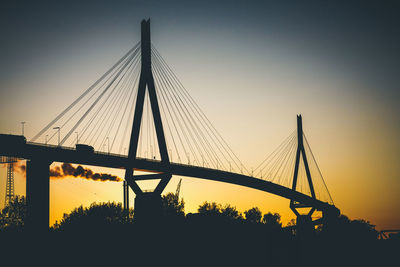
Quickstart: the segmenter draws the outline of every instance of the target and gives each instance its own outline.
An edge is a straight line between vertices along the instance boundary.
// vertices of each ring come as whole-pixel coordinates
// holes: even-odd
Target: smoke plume
[[[63,178],[67,176],[70,176],[97,181],[113,181],[118,182],[123,180],[120,177],[113,175],[105,173],[95,173],[90,169],[84,168],[80,165],[76,167],[76,168],[69,163],[64,163],[60,166],[56,166],[50,169],[50,178],[56,179],[59,178]],[[22,174],[26,174],[26,166],[23,160],[17,160],[14,164],[14,171]],[[0,167],[5,168],[8,164],[0,164]]]
[[[22,160],[18,160],[15,164],[14,166],[14,170],[22,174],[25,174],[26,172],[26,166]]]
[[[76,167],[76,168],[69,163],[64,163],[60,166],[54,166],[56,167],[50,169],[50,178],[63,178],[67,176],[72,176],[97,181],[111,181],[118,182],[123,180],[120,177],[113,175],[105,173],[94,173],[91,169],[85,168],[84,168],[80,165]]]

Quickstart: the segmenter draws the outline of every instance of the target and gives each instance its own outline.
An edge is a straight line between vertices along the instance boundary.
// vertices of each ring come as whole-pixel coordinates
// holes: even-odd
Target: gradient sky
[[[87,88],[140,39],[140,21],[144,18],[152,18],[152,41],[225,139],[248,167],[255,167],[283,141],[296,128],[296,114],[302,113],[305,132],[321,169],[336,206],[352,219],[363,218],[377,225],[377,229],[400,228],[400,166],[398,158],[400,129],[400,87],[399,64],[400,60],[399,3],[394,1],[234,1],[159,1],[18,1],[3,1],[0,11],[0,29],[2,33],[0,45],[0,133],[21,134],[21,121],[26,121],[25,135],[29,139]],[[264,212],[271,211],[282,213],[284,222],[293,217],[288,207],[288,201],[256,190],[197,179],[183,179],[181,193],[186,202],[186,212],[195,211],[204,200],[233,204],[241,211],[258,205]],[[59,181],[51,180],[51,222],[80,204],[87,205],[94,201],[122,201],[122,187],[120,183],[85,181],[67,178]],[[5,168],[0,168],[0,206],[4,202]],[[25,191],[25,179],[17,173],[16,192],[22,195]],[[165,191],[174,191],[179,178],[174,178]],[[122,175],[121,171],[101,169],[105,171]]]

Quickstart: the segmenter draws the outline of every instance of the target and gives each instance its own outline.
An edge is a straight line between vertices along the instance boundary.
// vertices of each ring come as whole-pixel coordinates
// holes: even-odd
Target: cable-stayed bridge
[[[28,225],[34,228],[48,228],[49,214],[49,166],[54,161],[125,169],[125,181],[135,193],[135,213],[138,218],[148,218],[160,208],[160,196],[173,175],[200,178],[245,186],[278,195],[290,200],[290,207],[299,218],[298,223],[310,224],[312,213],[316,210],[322,211],[325,218],[340,213],[334,205],[331,197],[302,128],[302,116],[297,116],[297,129],[270,155],[251,172],[243,164],[179,80],[150,40],[150,19],[142,22],[142,39],[131,49],[101,77],[64,110],[59,114],[28,142],[23,136],[0,135],[0,155],[5,156],[27,159],[27,183]],[[160,180],[153,192],[144,192],[135,181],[156,179]],[[310,208],[304,216],[298,211],[302,208]],[[128,191],[125,185],[125,203],[127,204]]]

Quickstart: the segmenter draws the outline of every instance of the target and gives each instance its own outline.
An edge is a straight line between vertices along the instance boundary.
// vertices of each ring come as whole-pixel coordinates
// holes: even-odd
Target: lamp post
[[[24,126],[26,122],[21,122],[22,128],[22,136],[24,136]]]
[[[60,127],[56,127],[52,128],[58,130],[58,146],[60,146]]]
[[[109,155],[110,153],[109,141],[109,137],[105,138],[107,139],[107,145],[108,149],[107,150]]]

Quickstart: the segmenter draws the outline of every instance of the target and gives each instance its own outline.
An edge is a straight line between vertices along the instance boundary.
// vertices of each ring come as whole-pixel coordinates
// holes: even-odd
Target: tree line
[[[110,251],[117,251],[114,246],[119,244],[118,255],[133,255],[137,258],[145,255],[148,251],[163,253],[164,257],[180,258],[189,264],[199,261],[204,265],[211,266],[216,265],[217,258],[219,265],[241,265],[250,266],[262,264],[272,266],[322,266],[358,266],[375,266],[382,263],[382,259],[392,259],[400,242],[400,235],[393,235],[387,240],[378,240],[378,232],[370,222],[363,220],[352,220],[342,214],[338,217],[334,228],[328,231],[322,226],[316,227],[312,235],[302,239],[297,236],[295,223],[292,219],[286,227],[282,225],[280,214],[271,212],[263,214],[258,207],[253,207],[241,212],[231,205],[212,202],[203,202],[194,213],[185,213],[185,202],[171,192],[161,197],[162,215],[154,224],[148,223],[139,225],[135,219],[134,209],[130,209],[128,214],[119,202],[92,203],[89,207],[80,206],[67,213],[51,227],[47,235],[31,236],[24,231],[26,218],[26,200],[24,196],[18,196],[0,211],[0,238],[5,245],[14,242],[15,246],[6,246],[11,252],[16,245],[22,251],[28,252],[34,247],[39,255],[44,251],[49,251],[47,255],[51,255],[47,262],[52,263],[61,259],[72,259],[71,264],[77,264],[73,257],[65,257],[78,253],[89,261],[89,265],[97,264],[102,267],[104,257],[111,260],[111,265],[131,263],[129,257],[115,257]],[[162,257],[146,257],[145,261],[166,259]],[[20,246],[30,242],[34,245]]]
[[[163,219],[175,222],[196,221],[201,221],[201,223],[222,223],[256,225],[263,225],[270,229],[281,231],[285,229],[282,225],[280,214],[270,212],[263,214],[258,207],[253,207],[243,212],[238,211],[235,206],[228,204],[223,205],[215,202],[204,202],[198,208],[197,213],[185,213],[185,202],[172,193],[168,193],[162,196],[162,205]],[[116,227],[120,225],[128,225],[134,223],[134,210],[130,209],[127,215],[120,203],[110,202],[104,203],[93,203],[88,207],[79,206],[69,213],[65,213],[60,221],[57,221],[51,228],[52,231],[61,231],[65,229],[90,228],[95,226],[108,227]],[[26,217],[26,200],[24,196],[17,196],[0,211],[0,230],[4,230],[23,229]],[[353,220],[344,215],[340,215],[338,219],[338,224],[340,228],[340,235],[365,240],[376,240],[378,237],[378,232],[370,222],[361,219]],[[291,220],[286,226],[295,226],[295,220]],[[315,229],[317,233],[322,231],[322,227],[320,226]],[[288,227],[290,233],[294,235],[293,227]],[[390,238],[400,238],[395,235],[391,235]]]

